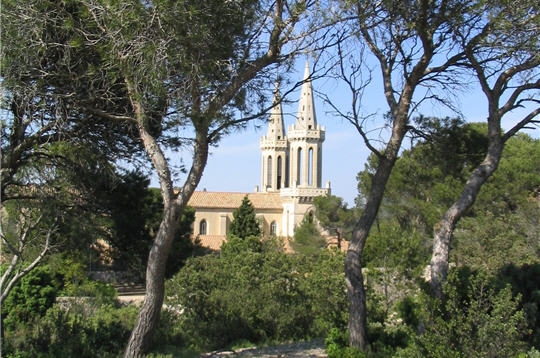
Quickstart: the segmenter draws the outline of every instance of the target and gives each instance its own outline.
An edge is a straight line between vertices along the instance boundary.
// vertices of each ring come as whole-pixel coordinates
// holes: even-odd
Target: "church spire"
[[[275,140],[282,140],[284,137],[285,131],[283,119],[283,115],[281,103],[281,99],[279,91],[279,85],[280,84],[276,83],[274,92],[273,107],[270,113],[269,123],[267,133],[267,138],[271,138]]]
[[[303,81],[304,81],[301,90],[301,94],[299,102],[298,113],[296,124],[296,129],[316,129],[317,125],[314,106],[313,93],[310,74],[309,64],[307,60],[306,62]]]
[[[306,62],[303,82],[299,104],[298,114],[295,125],[290,126],[287,134],[289,146],[289,178],[290,187],[315,188],[320,188],[322,177],[322,144],[325,138],[325,129],[320,127],[317,123],[315,113],[312,85],[310,77],[310,72],[308,63]]]
[[[273,102],[273,106],[271,110],[268,126],[267,135],[261,138],[260,145],[262,152],[262,175],[261,182],[263,191],[278,191],[286,186],[288,182],[287,154],[288,142],[285,133],[281,101],[278,84],[276,83]]]

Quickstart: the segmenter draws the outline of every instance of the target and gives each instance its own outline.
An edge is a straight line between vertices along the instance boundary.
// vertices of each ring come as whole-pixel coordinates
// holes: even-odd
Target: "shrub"
[[[107,305],[95,309],[91,315],[87,316],[60,308],[58,305],[54,305],[44,316],[18,326],[16,331],[6,335],[6,353],[13,356],[24,357],[46,356],[51,357],[77,357],[81,358],[100,357],[117,357],[122,353],[134,323],[137,311],[136,307],[124,307],[120,308]]]
[[[424,311],[420,313],[423,326],[421,333],[413,337],[408,347],[398,350],[398,357],[497,357],[502,356],[506,357],[515,356],[524,350],[526,346],[523,341],[523,337],[526,332],[526,323],[523,311],[518,309],[519,299],[513,297],[509,285],[498,290],[493,279],[482,272],[474,272],[466,268],[460,268],[451,271],[444,287],[445,298],[442,302],[431,298],[427,295],[423,296],[421,306],[425,307]],[[416,320],[409,317],[408,321],[412,323]],[[415,330],[419,327],[410,327]]]
[[[328,358],[364,358],[367,356],[356,349],[349,346],[348,335],[349,334],[347,331],[336,328],[332,328],[329,333],[325,341],[326,351]]]
[[[44,315],[48,309],[52,306],[55,301],[57,292],[56,286],[48,266],[38,266],[23,277],[14,287],[2,305],[2,312],[4,329],[9,330],[14,325],[18,323],[27,322]]]
[[[326,336],[328,328],[337,324],[344,326],[347,305],[343,274],[343,259],[322,255],[315,258],[286,254],[279,250],[279,244],[273,241],[256,243],[249,239],[232,239],[222,250],[220,255],[212,255],[189,259],[185,267],[167,284],[167,303],[183,310],[178,322],[192,346],[202,349],[217,349],[244,340],[256,343],[297,340]],[[323,263],[327,270],[316,270],[314,266]]]

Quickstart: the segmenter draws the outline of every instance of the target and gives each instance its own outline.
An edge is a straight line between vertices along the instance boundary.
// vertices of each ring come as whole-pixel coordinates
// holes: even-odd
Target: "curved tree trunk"
[[[138,357],[149,348],[154,330],[157,325],[164,299],[164,291],[165,271],[167,259],[178,225],[181,216],[179,208],[173,204],[164,210],[164,216],[151,249],[146,272],[146,294],[129,341],[125,351],[124,357]]]
[[[447,211],[435,228],[432,256],[430,264],[430,283],[433,295],[438,298],[442,298],[442,286],[447,277],[449,264],[449,253],[453,234],[456,224],[466,212],[473,204],[482,186],[486,181],[496,170],[500,161],[504,144],[499,126],[490,124],[490,128],[489,141],[488,151],[483,161],[470,175],[459,198],[454,203]]]
[[[146,273],[146,294],[134,327],[123,357],[140,357],[149,349],[153,335],[159,319],[164,297],[165,270],[168,257],[180,220],[188,200],[198,183],[202,174],[201,163],[206,162],[208,147],[203,145],[203,149],[196,152],[196,157],[188,179],[176,200],[169,201],[165,200],[164,215],[155,239],[149,254]]]
[[[136,100],[137,94],[135,87],[130,81],[125,80],[130,93],[137,120],[139,135],[152,162],[159,179],[164,208],[162,220],[149,254],[146,273],[146,295],[140,310],[125,351],[123,357],[140,357],[149,349],[155,329],[159,320],[160,314],[164,299],[165,270],[168,257],[182,215],[189,199],[201,179],[208,157],[208,126],[206,122],[195,124],[196,132],[193,161],[190,171],[181,189],[175,194],[171,175],[167,161],[155,138],[148,132],[145,126],[145,112],[143,106]]]

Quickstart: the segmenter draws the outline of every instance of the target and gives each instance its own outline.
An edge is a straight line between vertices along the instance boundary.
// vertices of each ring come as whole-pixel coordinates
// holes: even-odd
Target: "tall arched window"
[[[207,223],[204,219],[200,221],[199,226],[199,235],[207,235]]]
[[[302,161],[302,148],[298,148],[297,159],[297,183],[298,185],[302,185],[302,166],[303,168]]]
[[[309,148],[308,155],[308,185],[311,186],[313,185],[313,148]]]
[[[266,185],[268,186],[272,186],[272,156],[268,156],[267,161],[267,180]]]
[[[270,235],[272,236],[276,236],[277,234],[277,225],[276,221],[272,221],[270,225]]]
[[[282,157],[280,156],[278,156],[277,161],[277,188],[278,190],[281,189],[282,173]]]

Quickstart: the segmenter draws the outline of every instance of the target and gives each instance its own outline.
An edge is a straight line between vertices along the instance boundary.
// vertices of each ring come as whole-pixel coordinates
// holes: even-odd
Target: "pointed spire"
[[[301,89],[301,96],[299,102],[299,106],[297,120],[295,125],[297,129],[316,129],[317,125],[315,114],[312,85],[310,79],[310,75],[309,64],[307,60],[306,62],[304,76],[304,82]]]
[[[279,84],[276,82],[274,93],[274,97],[273,102],[274,106],[271,110],[267,134],[267,137],[272,139],[283,140],[285,132],[283,118],[280,94],[279,91]]]

